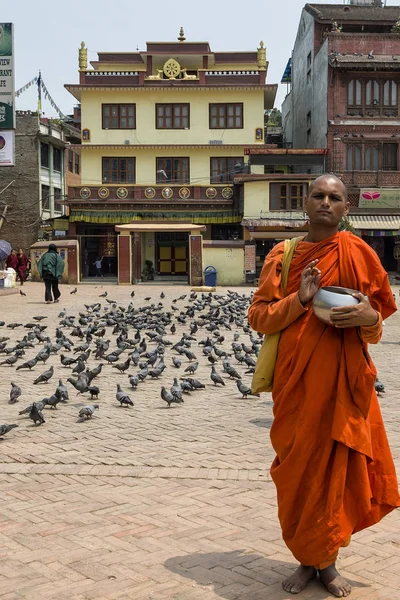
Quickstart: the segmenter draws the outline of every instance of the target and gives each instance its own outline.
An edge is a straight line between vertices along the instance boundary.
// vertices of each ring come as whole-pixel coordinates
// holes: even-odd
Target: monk
[[[340,548],[348,545],[352,534],[377,523],[400,504],[396,474],[374,386],[377,372],[368,353],[368,343],[378,343],[382,333],[382,321],[395,312],[396,308],[387,276],[375,252],[357,236],[337,229],[341,220],[349,211],[346,186],[334,175],[323,175],[311,183],[305,205],[309,220],[309,233],[298,243],[291,262],[286,293],[282,290],[280,277],[283,253],[283,242],[274,247],[265,260],[259,286],[249,310],[249,324],[257,331],[267,335],[281,330],[273,384],[274,420],[271,430],[271,440],[276,456],[271,467],[271,475],[277,487],[278,513],[284,540],[300,565],[294,574],[283,583],[284,591],[294,594],[301,592],[318,573],[321,582],[335,597],[347,597],[351,592],[351,585],[337,572],[335,564]],[[358,305],[331,309],[330,325],[318,319],[312,310],[312,299],[321,286],[340,286],[357,290]]]

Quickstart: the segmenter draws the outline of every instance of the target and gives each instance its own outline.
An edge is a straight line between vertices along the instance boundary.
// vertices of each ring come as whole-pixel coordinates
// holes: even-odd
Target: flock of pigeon
[[[226,295],[193,292],[173,299],[169,306],[164,303],[165,295],[162,291],[156,304],[149,295],[145,300],[145,305],[137,306],[132,292],[129,304],[124,307],[108,297],[107,290],[99,296],[100,300],[92,304],[85,304],[79,315],[69,314],[65,308],[58,315],[59,322],[53,340],[47,335],[44,315],[35,316],[26,324],[0,322],[0,367],[22,372],[12,378],[9,404],[16,404],[23,395],[23,373],[34,369],[39,372],[33,383],[40,388],[42,384],[49,384],[54,376],[54,366],[40,372],[52,354],[58,357],[62,368],[72,372],[65,385],[61,378],[54,392],[33,402],[18,414],[27,416],[37,425],[45,423],[44,408],[56,409],[58,404],[67,402],[74,387],[78,395],[89,395],[93,404],[84,405],[79,411],[78,420],[89,420],[98,408],[103,395],[94,380],[104,369],[115,369],[127,377],[126,383],[118,383],[115,398],[121,407],[132,408],[134,392],[144,386],[146,379],[161,380],[160,398],[169,406],[184,403],[184,396],[205,388],[207,384],[194,377],[201,363],[209,368],[209,385],[216,386],[236,385],[243,398],[252,395],[250,386],[242,381],[242,374],[251,378],[262,342],[262,336],[252,331],[247,322],[247,311],[253,295],[228,291]],[[7,335],[1,335],[1,330],[21,328],[24,333],[13,345]],[[0,425],[0,438],[19,425],[13,424]],[[226,331],[233,331],[233,343],[224,345]],[[96,359],[97,366],[89,369],[88,360]],[[123,390],[129,385],[130,391]]]

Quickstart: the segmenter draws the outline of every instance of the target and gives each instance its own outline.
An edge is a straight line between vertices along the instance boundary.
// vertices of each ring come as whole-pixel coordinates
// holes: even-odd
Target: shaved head
[[[346,187],[344,183],[336,175],[328,173],[326,173],[316,178],[310,185],[308,191],[308,196],[310,195],[313,190],[314,187],[318,185],[324,181],[330,180],[334,181],[339,184],[340,184],[346,201],[348,200],[348,192]]]

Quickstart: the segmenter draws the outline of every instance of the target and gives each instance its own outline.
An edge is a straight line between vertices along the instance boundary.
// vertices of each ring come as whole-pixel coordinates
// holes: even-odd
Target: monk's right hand
[[[308,264],[302,272],[300,282],[300,287],[298,293],[301,304],[304,305],[308,303],[314,296],[317,292],[319,288],[319,284],[321,276],[321,271],[317,268],[318,258]]]

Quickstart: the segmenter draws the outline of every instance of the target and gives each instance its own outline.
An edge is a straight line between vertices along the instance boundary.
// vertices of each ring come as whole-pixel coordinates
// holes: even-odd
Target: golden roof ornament
[[[79,50],[79,69],[82,70],[86,70],[87,68],[87,61],[88,51],[86,47],[85,46],[85,42],[82,41]]]
[[[186,38],[184,32],[184,28],[182,27],[180,27],[180,33],[179,31],[178,41],[183,42],[187,39]]]
[[[263,41],[261,41],[260,44],[259,48],[257,50],[257,64],[259,69],[262,70],[266,70],[267,65],[266,54],[266,49]]]

